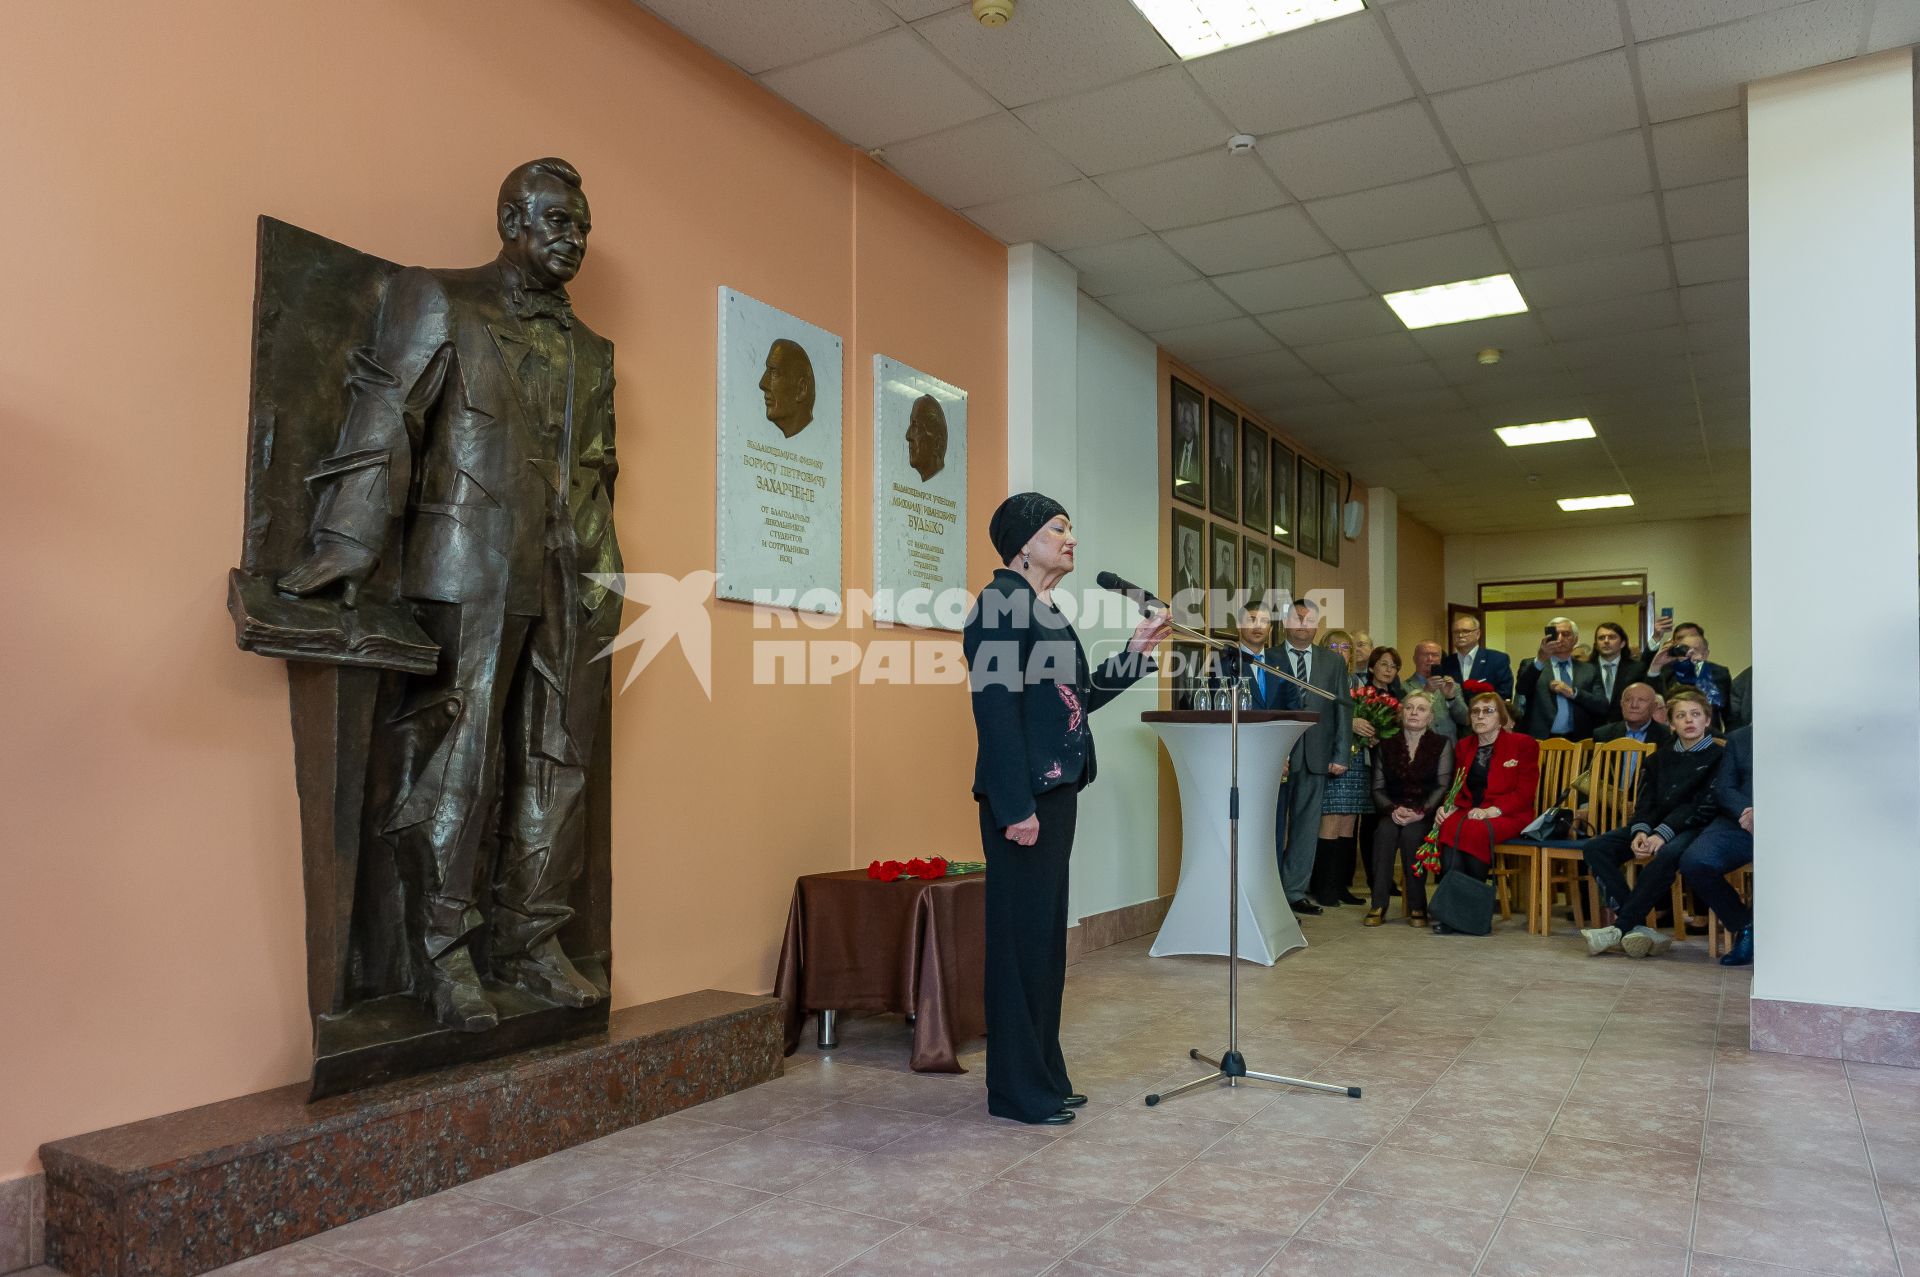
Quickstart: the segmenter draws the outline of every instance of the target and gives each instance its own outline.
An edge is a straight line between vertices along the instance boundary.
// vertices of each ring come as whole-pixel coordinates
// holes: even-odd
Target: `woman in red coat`
[[[1534,819],[1538,771],[1538,741],[1512,730],[1513,720],[1508,704],[1495,692],[1484,691],[1472,697],[1467,708],[1471,734],[1456,744],[1456,772],[1465,778],[1453,802],[1440,810],[1437,823],[1442,876],[1458,869],[1483,882],[1490,875],[1493,847],[1519,834]],[[1448,929],[1436,923],[1434,930],[1442,934]]]

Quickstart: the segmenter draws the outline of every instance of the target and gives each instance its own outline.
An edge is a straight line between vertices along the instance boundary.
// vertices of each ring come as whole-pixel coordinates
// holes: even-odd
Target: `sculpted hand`
[[[299,596],[307,596],[337,582],[346,581],[344,600],[348,607],[355,604],[360,585],[377,564],[378,555],[353,542],[328,540],[318,545],[307,558],[277,581],[281,591]]]
[[[1037,841],[1039,830],[1039,823],[1036,813],[1015,824],[1005,827],[1005,838],[1022,846],[1033,846]]]

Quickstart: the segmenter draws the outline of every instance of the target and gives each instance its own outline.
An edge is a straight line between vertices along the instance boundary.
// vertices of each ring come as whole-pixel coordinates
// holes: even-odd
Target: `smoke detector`
[[[973,0],[972,7],[973,15],[981,25],[989,27],[998,27],[1006,25],[1012,19],[1014,8],[1014,0]]]
[[[1226,146],[1228,156],[1242,156],[1252,154],[1255,148],[1256,140],[1252,135],[1242,133],[1234,135],[1228,139]]]
[[[1485,366],[1491,366],[1499,364],[1503,356],[1503,350],[1489,347],[1477,352],[1476,359],[1479,364]]]

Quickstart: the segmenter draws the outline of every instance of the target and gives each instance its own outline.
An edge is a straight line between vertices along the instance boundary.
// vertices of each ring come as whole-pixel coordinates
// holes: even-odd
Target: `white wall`
[[[1808,600],[1817,631],[1795,617],[1756,628],[1757,663],[1768,670],[1805,669],[1809,639],[1844,643],[1849,635],[1870,654],[1859,678],[1839,687],[1818,677],[1768,677],[1756,685],[1756,999],[1920,1011],[1920,917],[1915,910],[1915,829],[1908,799],[1920,782],[1920,584],[1920,492],[1916,491],[1915,126],[1911,51],[1901,50],[1750,86],[1748,101],[1751,299],[1753,555],[1768,568],[1768,582]],[[1814,534],[1798,516],[1810,495],[1837,518],[1860,519],[1861,532],[1838,542]]]
[[[1748,520],[1747,516],[1648,522],[1610,526],[1596,522],[1564,530],[1506,534],[1453,535],[1445,538],[1446,601],[1473,604],[1482,582],[1563,575],[1644,574],[1663,607],[1674,606],[1677,620],[1694,620],[1706,628],[1714,660],[1737,674],[1750,663],[1753,592]],[[1820,543],[1823,558],[1833,554],[1831,543]]]

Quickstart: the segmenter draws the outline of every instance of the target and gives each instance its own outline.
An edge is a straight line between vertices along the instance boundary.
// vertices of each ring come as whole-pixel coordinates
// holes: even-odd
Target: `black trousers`
[[[981,833],[987,865],[985,939],[985,997],[988,1109],[992,1115],[1033,1123],[1057,1113],[1072,1090],[1058,1039],[1065,974],[1069,863],[1076,821],[1077,791],[1070,785],[1036,796],[1039,838],[1031,848],[1014,844],[994,822],[989,804],[980,802]]]
[[[1384,812],[1378,820],[1371,846],[1371,908],[1384,911],[1390,904],[1396,858],[1402,867],[1407,908],[1411,915],[1424,915],[1426,911],[1426,883],[1424,878],[1415,876],[1415,857],[1433,822],[1431,817],[1402,826],[1394,823]]]
[[[1680,831],[1640,867],[1636,883],[1629,887],[1623,867],[1635,858],[1631,849],[1632,831],[1621,827],[1588,840],[1583,847],[1584,859],[1600,886],[1604,904],[1616,910],[1616,926],[1623,932],[1645,924],[1649,915],[1670,898],[1669,892],[1681,868],[1682,858],[1699,833],[1693,830]]]

